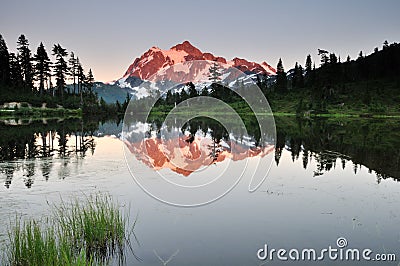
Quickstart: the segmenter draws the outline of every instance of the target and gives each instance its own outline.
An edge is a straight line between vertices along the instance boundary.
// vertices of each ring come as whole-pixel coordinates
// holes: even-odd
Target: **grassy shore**
[[[386,111],[372,111],[367,108],[369,107],[350,108],[340,108],[333,106],[329,106],[325,112],[321,113],[310,111],[312,112],[303,111],[297,113],[295,109],[296,105],[286,102],[278,106],[275,104],[271,111],[263,113],[255,113],[261,116],[267,115],[280,116],[280,117],[285,116],[314,117],[343,117],[354,118],[358,117],[371,118],[400,118],[400,111],[393,107]],[[174,112],[175,116],[180,114],[184,115],[193,114],[199,116],[211,116],[215,114],[220,114],[222,110],[227,110],[224,107],[210,106],[207,111],[199,111],[188,108],[180,108],[180,110]],[[150,114],[150,117],[163,117],[167,115],[170,110],[164,106],[162,107],[157,107],[153,108]],[[245,108],[241,108],[237,105],[234,109],[239,115],[244,116],[251,114],[251,112]],[[143,115],[147,115],[144,112]]]
[[[2,264],[11,265],[90,265],[106,264],[116,254],[121,261],[126,247],[131,248],[130,239],[135,223],[131,224],[127,215],[124,216],[118,204],[113,202],[110,196],[98,193],[87,197],[84,201],[76,199],[69,202],[62,201],[59,206],[52,206],[53,216],[43,220],[32,219],[21,222],[21,218],[16,218],[9,233],[9,242],[5,250],[5,260]]]
[[[26,107],[20,107],[22,108],[10,109],[0,109],[0,118],[4,119],[11,118],[47,118],[52,117],[71,118],[75,117],[78,118],[82,117],[82,109],[76,109],[54,108],[48,108]]]

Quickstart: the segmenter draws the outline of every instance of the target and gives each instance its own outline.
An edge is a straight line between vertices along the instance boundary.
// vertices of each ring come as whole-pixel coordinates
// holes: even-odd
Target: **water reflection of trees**
[[[208,156],[211,158],[213,163],[217,160],[219,155],[223,150],[221,143],[222,140],[229,141],[229,134],[226,130],[224,126],[217,121],[209,118],[203,117],[199,117],[186,122],[182,127],[181,131],[183,135],[187,130],[189,133],[189,137],[187,140],[188,142],[193,141],[194,137],[198,131],[202,133],[204,137],[208,134],[211,136],[212,144],[208,146],[210,152]]]
[[[229,142],[229,134],[225,128],[221,123],[216,120],[206,117],[197,117],[185,122],[175,119],[173,124],[163,124],[160,119],[156,119],[149,123],[149,128],[147,132],[145,132],[145,137],[149,139],[152,135],[152,132],[155,132],[157,138],[161,138],[161,127],[165,126],[166,131],[170,132],[179,125],[181,125],[180,132],[183,138],[186,143],[191,144],[194,140],[196,134],[201,134],[205,138],[207,134],[211,138],[212,144],[208,145],[210,152],[208,155],[214,163],[218,158],[219,154],[224,150],[230,150],[229,147],[222,148],[221,142],[224,141]],[[243,131],[241,136],[242,138],[244,133]]]
[[[229,120],[225,121],[225,125],[223,125],[218,121],[208,117],[197,117],[187,121],[179,121],[179,118],[177,118],[173,121],[171,120],[163,124],[163,121],[159,119],[155,119],[149,122],[150,126],[148,132],[146,132],[147,136],[151,136],[151,132],[155,132],[159,136],[161,127],[164,126],[169,133],[172,129],[177,127],[177,125],[181,125],[181,130],[182,134],[186,131],[190,132],[190,135],[194,136],[198,132],[202,132],[204,136],[209,133],[211,137],[218,145],[222,140],[227,141],[229,140],[229,134],[224,126],[227,126],[235,135],[239,140],[243,140],[244,137],[250,137],[257,147],[260,140],[260,130],[258,124],[250,124],[247,129],[242,129],[241,124],[234,120],[230,121]]]
[[[344,168],[349,165],[352,165],[353,170],[356,174],[363,165],[368,168],[370,172],[375,172],[377,176],[377,181],[390,177],[400,181],[400,151],[398,147],[400,146],[400,122],[386,119],[377,120],[365,119],[355,119],[333,120],[324,119],[310,120],[298,120],[294,118],[288,118],[276,117],[277,137],[275,155],[275,160],[278,165],[283,151],[291,152],[292,161],[302,160],[305,170],[309,165],[310,160],[315,160],[317,166],[314,172],[314,176],[320,176],[336,167],[340,167]]]
[[[1,166],[0,171],[5,177],[5,186],[9,188],[16,171],[21,171],[25,185],[29,188],[34,184],[34,178],[38,167],[46,181],[49,179],[53,166],[53,159],[62,159],[61,167],[66,169],[70,163],[70,158],[83,159],[89,151],[93,154],[96,145],[95,144],[93,134],[98,127],[98,121],[66,120],[63,121],[49,120],[45,123],[38,121],[32,122],[28,124],[16,125],[7,125],[4,123],[0,123],[0,159]]]
[[[324,119],[302,120],[291,117],[276,117],[276,134],[275,161],[278,166],[283,152],[289,152],[293,162],[301,160],[305,170],[310,166],[310,161],[314,159],[316,167],[313,172],[315,177],[320,176],[337,167],[345,168],[350,166],[356,174],[363,166],[376,174],[378,183],[381,179],[392,178],[400,181],[400,124],[398,120],[382,119]],[[228,141],[230,136],[223,126],[212,119],[199,117],[183,124],[182,133],[189,131],[188,142],[190,137],[201,132],[210,134],[215,144],[210,147],[210,156],[216,159],[221,148],[221,140]],[[155,130],[159,133],[162,122],[154,121],[151,130]],[[240,129],[237,129],[238,139],[242,140],[245,135],[240,133]],[[175,125],[163,125],[171,129]],[[253,136],[252,141],[258,138]],[[255,132],[258,127],[254,126]],[[247,132],[251,134],[252,130]]]

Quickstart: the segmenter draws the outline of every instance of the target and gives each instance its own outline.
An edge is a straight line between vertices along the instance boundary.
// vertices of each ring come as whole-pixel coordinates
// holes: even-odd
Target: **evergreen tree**
[[[19,89],[23,84],[23,80],[22,71],[19,61],[15,55],[14,53],[10,53],[9,56],[10,62],[9,60],[10,70],[10,85]]]
[[[83,85],[85,78],[84,71],[82,66],[79,60],[79,58],[76,59],[77,73],[77,82],[78,92],[80,96],[80,104],[83,105]]]
[[[171,90],[168,90],[166,94],[166,104],[169,105],[173,105],[174,103],[173,95],[172,94]]]
[[[36,62],[35,67],[35,74],[36,78],[39,82],[39,92],[42,96],[45,88],[45,83],[47,79],[50,74],[50,60],[45,49],[44,45],[41,42],[40,44],[35,55],[34,56],[34,61]]]
[[[180,93],[180,102],[187,100],[189,97],[188,93],[186,92],[185,88],[183,88]]]
[[[213,83],[217,83],[220,79],[221,81],[221,75],[222,75],[220,71],[218,63],[214,61],[212,65],[209,69],[209,80],[213,82]]]
[[[346,61],[346,62],[350,62],[351,60],[350,56],[348,54]]]
[[[30,91],[33,87],[33,81],[34,73],[32,63],[31,52],[29,48],[29,43],[28,41],[23,34],[21,34],[17,42],[18,58],[19,59],[22,71],[23,79],[25,88],[29,89]]]
[[[173,102],[175,105],[180,103],[181,101],[179,92],[175,92],[174,94],[173,92]]]
[[[300,88],[304,87],[304,83],[303,70],[302,66],[300,65],[296,62],[293,74],[292,81],[292,86],[294,89],[299,88]]]
[[[305,68],[305,82],[307,85],[311,85],[313,83],[314,79],[313,77],[315,73],[313,71],[312,66],[312,62],[311,55],[309,54],[306,59]]]
[[[56,57],[56,61],[54,67],[56,80],[57,94],[63,99],[64,95],[65,83],[66,85],[65,81],[68,69],[67,63],[64,58],[68,55],[68,52],[58,44],[54,44],[52,51],[54,56]]]
[[[218,96],[219,92],[218,90],[219,86],[217,86],[217,82],[221,80],[221,74],[218,63],[215,60],[209,69],[209,80],[213,82],[212,83],[210,86],[211,91],[210,95],[214,97],[219,98]]]
[[[201,91],[200,95],[203,96],[208,96],[208,88],[205,86]]]
[[[75,96],[76,92],[76,88],[77,66],[77,60],[73,52],[71,52],[70,55],[70,57],[68,61],[69,65],[69,73],[73,80],[73,93]]]
[[[188,88],[189,98],[193,98],[198,96],[198,93],[196,89],[194,84],[191,82],[190,81],[187,85],[189,89]]]
[[[89,69],[87,76],[85,78],[84,85],[87,90],[87,91],[90,95],[92,93],[92,89],[94,85],[94,77],[91,69]]]
[[[330,64],[335,64],[339,61],[338,60],[337,56],[333,53],[331,53],[329,57],[329,60]]]
[[[6,44],[1,34],[0,35],[0,84],[9,84],[10,82],[10,61],[8,49]]]
[[[299,64],[298,71],[298,79],[297,77],[298,87],[300,88],[304,87],[304,74],[303,67],[300,65]]]
[[[292,78],[292,88],[297,88],[298,70],[299,72],[298,64],[296,61],[295,65]]]
[[[280,57],[278,64],[277,63],[276,80],[276,86],[279,92],[280,91],[285,92],[287,89],[287,78],[286,73],[284,70],[283,64],[281,59]]]
[[[306,59],[305,68],[306,74],[307,76],[310,72],[311,74],[312,68],[312,62],[311,55],[309,54]]]
[[[318,50],[318,55],[322,56],[321,57],[321,66],[327,65],[329,62],[329,57],[327,55],[329,52],[325,50],[319,49]]]
[[[126,97],[122,105],[122,108],[124,112],[125,112],[128,106],[131,99],[131,95],[128,93],[127,92]]]
[[[383,49],[387,49],[389,46],[389,44],[387,40],[385,40],[383,44]]]

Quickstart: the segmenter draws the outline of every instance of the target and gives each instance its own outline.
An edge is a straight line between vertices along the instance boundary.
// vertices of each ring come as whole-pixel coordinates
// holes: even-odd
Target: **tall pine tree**
[[[10,82],[10,62],[8,49],[6,44],[1,34],[0,35],[0,85],[8,85]]]
[[[18,58],[21,66],[24,84],[25,88],[30,91],[33,89],[33,83],[34,73],[32,63],[31,52],[29,48],[29,43],[24,34],[21,34],[17,42]]]
[[[211,95],[214,97],[218,98],[219,93],[221,93],[219,89],[220,88],[219,84],[216,83],[221,80],[221,74],[219,66],[217,62],[215,60],[211,66],[210,66],[209,70],[209,74],[208,76],[210,81],[212,81],[212,84],[210,85],[211,91],[210,95]]]
[[[189,98],[193,98],[198,96],[198,93],[196,89],[194,84],[191,82],[190,82],[186,84],[188,86]]]
[[[322,56],[321,57],[321,66],[323,66],[329,64],[329,58],[328,56],[329,52],[325,50],[319,49],[318,50],[318,55]]]
[[[84,82],[86,78],[84,72],[83,68],[79,60],[79,58],[76,59],[77,75],[77,84],[78,92],[80,96],[80,101],[81,107],[83,104],[83,98]]]
[[[298,79],[298,75],[299,67],[298,69],[298,64],[296,61],[295,65],[292,78],[292,86],[293,90],[295,88],[297,88],[298,84],[297,85],[298,81],[297,83]]]
[[[68,55],[67,51],[58,44],[55,44],[53,47],[52,52],[56,59],[54,66],[56,81],[57,94],[63,99],[65,87],[65,81],[68,69],[67,63],[64,58]]]
[[[303,69],[301,65],[300,65],[296,62],[293,74],[292,81],[292,86],[294,89],[301,88],[304,86]]]
[[[329,56],[329,60],[330,64],[334,64],[338,63],[338,59],[336,55],[333,53],[332,52]]]
[[[277,63],[276,80],[276,84],[277,90],[283,92],[287,91],[287,78],[286,73],[284,70],[283,64],[281,59],[280,57],[278,64]]]
[[[89,69],[88,73],[85,78],[85,86],[87,90],[87,91],[90,95],[92,93],[92,89],[94,85],[94,77],[91,69]]]
[[[304,86],[304,71],[302,66],[300,65],[299,64],[298,73],[298,86],[299,88],[303,88]]]
[[[305,79],[305,84],[309,86],[310,85],[313,83],[314,79],[314,74],[312,64],[312,59],[310,54],[309,54],[306,59],[305,68],[305,76],[304,81]]]
[[[309,54],[306,59],[305,68],[306,74],[309,73],[311,73],[312,69],[312,62],[311,55]]]
[[[16,88],[19,89],[23,86],[23,81],[22,70],[18,59],[15,55],[14,53],[10,53],[9,57],[10,71],[10,85],[11,85]]]
[[[166,94],[166,104],[169,105],[173,105],[174,103],[174,101],[172,93],[170,89],[169,89]]]
[[[217,83],[220,79],[221,81],[221,75],[222,75],[220,71],[218,63],[214,61],[212,65],[210,66],[209,71],[209,80],[213,82],[213,83]]]
[[[35,65],[35,72],[36,80],[39,81],[39,95],[43,95],[45,87],[45,84],[49,75],[50,75],[50,60],[44,46],[42,42],[41,42],[34,57]]]
[[[77,60],[73,52],[71,52],[70,55],[69,62],[68,60],[69,66],[69,73],[72,78],[73,82],[73,93],[75,96],[76,92],[76,86],[77,68]]]

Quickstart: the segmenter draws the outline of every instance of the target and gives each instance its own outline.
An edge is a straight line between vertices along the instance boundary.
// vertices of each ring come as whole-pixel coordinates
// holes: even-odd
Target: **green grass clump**
[[[44,227],[40,226],[38,222],[33,219],[22,223],[19,219],[16,219],[15,225],[9,235],[10,244],[7,247],[6,256],[8,257],[4,264],[13,265],[72,265],[76,266],[83,265],[93,265],[93,256],[86,256],[86,250],[81,248],[78,252],[74,252],[70,244],[62,235],[58,235],[55,225],[49,225],[47,220]]]
[[[83,202],[76,199],[68,203],[62,200],[60,206],[53,208],[53,216],[40,223],[33,219],[21,223],[20,219],[16,219],[15,224],[9,234],[9,244],[6,248],[6,264],[11,265],[83,265],[106,264],[114,255],[118,256],[121,263],[124,258],[124,251],[127,246],[133,253],[133,250],[129,240],[135,224],[130,225],[128,216],[123,214],[118,205],[114,203],[109,195],[95,194],[88,197]]]
[[[84,204],[76,200],[69,205],[63,202],[60,207],[55,208],[55,215],[59,229],[72,245],[81,249],[83,246],[88,254],[92,254],[97,258],[107,259],[112,255],[116,253],[122,255],[126,242],[130,239],[126,238],[132,233],[133,225],[129,231],[128,227],[129,221],[127,216],[124,217],[117,205],[111,200],[110,196],[106,195],[96,194],[87,198]]]

